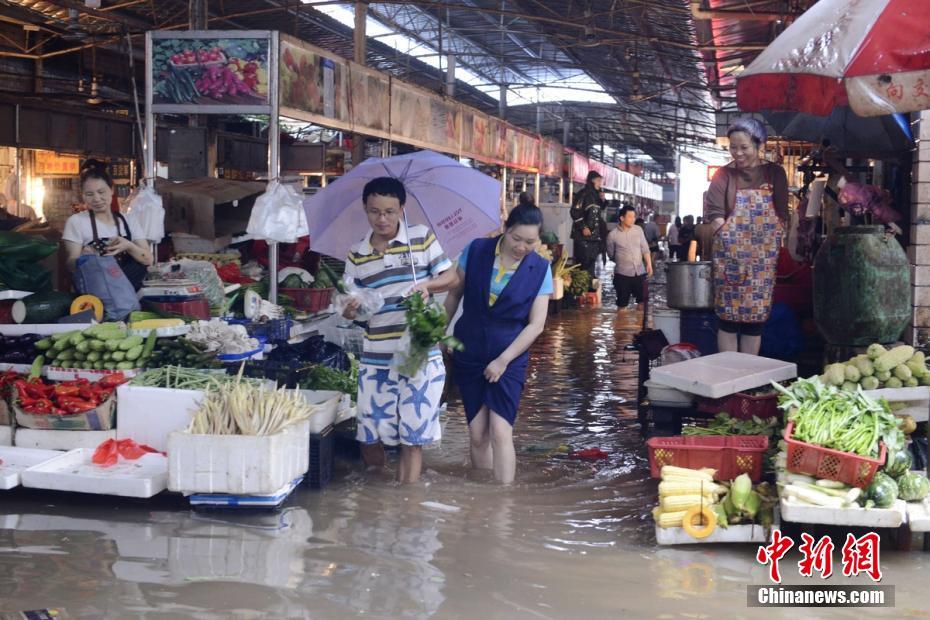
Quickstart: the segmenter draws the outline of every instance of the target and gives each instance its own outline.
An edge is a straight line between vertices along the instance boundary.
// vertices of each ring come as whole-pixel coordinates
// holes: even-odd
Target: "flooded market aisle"
[[[451,402],[442,445],[424,453],[427,468],[422,485],[405,488],[356,468],[341,467],[335,482],[321,493],[301,488],[279,513],[192,512],[171,495],[152,502],[131,502],[20,490],[0,497],[0,612],[58,608],[60,618],[339,618],[356,616],[382,618],[793,618],[797,611],[746,608],[746,584],[766,584],[768,570],[754,561],[755,546],[656,548],[649,514],[656,498],[635,413],[636,356],[623,350],[639,327],[641,316],[631,311],[618,314],[608,293],[603,308],[568,310],[550,318],[546,332],[533,348],[530,375],[516,431],[519,470],[513,487],[499,487],[468,468],[467,430],[459,403]],[[927,561],[923,553],[882,555],[885,583],[897,585],[897,608],[868,611],[878,617],[930,617],[919,591]],[[567,458],[566,449],[599,448],[608,454],[607,460],[585,461]],[[804,610],[809,618],[855,618],[860,610]],[[793,571],[784,569],[787,583],[802,583]]]

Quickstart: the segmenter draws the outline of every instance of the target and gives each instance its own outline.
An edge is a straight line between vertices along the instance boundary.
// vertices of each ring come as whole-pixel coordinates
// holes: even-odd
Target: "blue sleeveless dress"
[[[513,342],[528,323],[530,312],[550,267],[547,261],[534,252],[525,257],[493,305],[489,305],[490,287],[498,238],[478,239],[472,242],[467,259],[463,300],[463,313],[455,327],[454,334],[464,345],[464,350],[453,353],[454,376],[462,396],[467,419],[470,423],[484,405],[513,425],[517,414],[529,356],[527,351],[511,362],[497,383],[489,383],[482,374],[488,364],[495,359]]]

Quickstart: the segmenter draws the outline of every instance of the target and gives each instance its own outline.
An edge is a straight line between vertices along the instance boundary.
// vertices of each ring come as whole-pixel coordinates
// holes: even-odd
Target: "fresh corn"
[[[691,478],[684,481],[665,479],[659,484],[658,491],[660,497],[687,495],[705,495],[705,496],[722,493],[724,488],[712,482]]]
[[[663,528],[677,527],[681,528],[686,511],[668,512],[659,512],[657,520],[656,519],[658,525]]]
[[[710,505],[715,502],[709,500],[707,497],[700,495],[678,495],[665,497],[660,500],[660,506],[663,512],[674,512],[686,510],[696,505]]]
[[[690,469],[667,465],[661,468],[661,474],[663,479],[667,476],[674,476],[689,477],[706,480],[712,482],[715,470],[706,468],[699,470]]]

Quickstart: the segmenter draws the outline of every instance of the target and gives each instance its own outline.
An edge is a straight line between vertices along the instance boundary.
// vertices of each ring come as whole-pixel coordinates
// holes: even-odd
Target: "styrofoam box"
[[[307,472],[309,468],[309,421],[304,421],[290,426],[278,434],[267,436],[217,435],[197,435],[176,431],[170,434],[168,442],[169,477],[168,489],[188,495],[196,493],[223,493],[241,495],[266,495],[274,493],[287,483]]]
[[[23,470],[60,456],[61,452],[53,450],[43,450],[9,447],[1,447],[0,452],[0,489],[6,490],[14,488],[20,484],[20,475]]]
[[[203,397],[203,390],[184,390],[153,387],[136,386],[125,384],[117,387],[117,439],[129,438],[138,443],[147,445],[164,453],[168,448],[168,438],[171,432],[185,429],[190,423],[192,417]]]
[[[316,407],[315,413],[311,416],[309,421],[310,425],[309,429],[310,434],[319,434],[327,427],[334,424],[337,414],[341,409],[343,392],[324,390],[300,390],[301,395],[311,404]]]
[[[709,398],[722,398],[733,394],[767,385],[773,381],[777,382],[797,378],[797,366],[792,363],[736,352],[724,352],[664,366],[652,370],[650,378],[656,382],[686,392]]]
[[[117,464],[107,467],[96,465],[92,462],[93,449],[80,449],[67,452],[55,458],[25,470],[20,474],[23,487],[63,491],[142,498],[149,498],[165,490],[167,483],[167,458],[161,454],[149,453],[135,460],[120,459]]]
[[[76,330],[91,326],[91,324],[67,324],[51,323],[49,324],[6,324],[0,325],[0,335],[7,336],[18,336],[26,334],[37,334],[44,336]]]
[[[12,446],[13,444],[14,430],[12,426],[0,426],[0,446]]]
[[[731,543],[764,543],[768,541],[772,529],[757,525],[750,524],[746,525],[730,525],[726,529],[718,527],[708,536],[702,539],[693,538],[682,527],[662,528],[656,525],[655,532],[657,544],[664,545]]]
[[[694,400],[693,395],[665,385],[650,379],[644,382],[644,384],[648,391],[648,396],[651,403],[658,405],[663,405],[673,407],[687,407],[693,404]]]
[[[69,369],[51,366],[47,366],[44,370],[47,378],[52,381],[67,381],[77,379],[87,379],[88,381],[95,382],[109,374],[122,373],[124,377],[129,378],[133,377],[141,372],[141,369],[124,370],[120,371],[110,370]]]
[[[930,498],[927,498],[922,501],[906,503],[907,519],[911,532],[930,532]]]
[[[44,430],[19,428],[14,435],[14,445],[18,447],[54,450],[72,450],[82,448],[95,449],[106,440],[116,438],[116,430],[102,431],[78,431]]]
[[[829,508],[811,505],[793,500],[789,498],[782,498],[780,502],[781,518],[786,522],[820,524],[857,527],[894,528],[899,527],[906,520],[906,502],[900,499],[889,509],[853,507],[839,508]]]

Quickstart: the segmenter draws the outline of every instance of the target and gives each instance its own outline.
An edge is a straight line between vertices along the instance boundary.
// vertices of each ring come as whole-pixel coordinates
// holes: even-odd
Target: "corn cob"
[[[657,523],[661,528],[680,527],[681,528],[686,511],[679,511],[677,512],[660,512],[657,519]]]
[[[660,501],[660,506],[663,512],[674,512],[687,510],[693,506],[708,505],[715,503],[703,495],[677,495],[664,497]]]
[[[696,470],[690,469],[667,465],[662,467],[661,474],[663,479],[667,476],[672,476],[689,477],[706,480],[712,482],[715,470],[707,468]]]
[[[719,494],[725,491],[723,487],[714,483],[698,479],[676,479],[664,479],[659,485],[658,490],[660,497],[680,495],[708,495]]]

